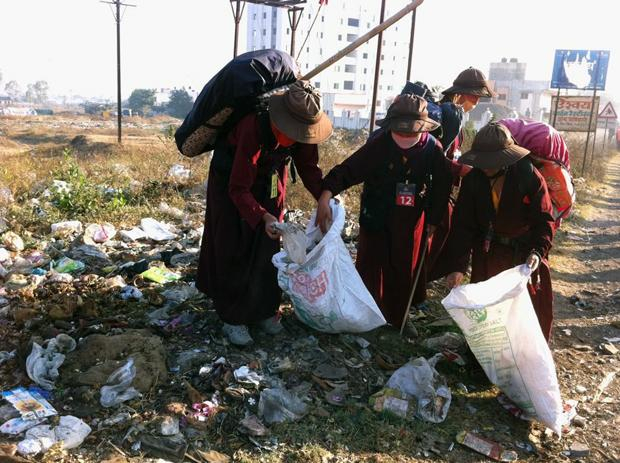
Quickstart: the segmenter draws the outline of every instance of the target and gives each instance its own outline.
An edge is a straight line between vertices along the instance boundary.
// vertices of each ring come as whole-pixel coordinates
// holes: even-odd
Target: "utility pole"
[[[110,1],[101,1],[101,3],[105,3],[110,5],[114,5],[113,16],[116,22],[117,48],[117,114],[118,136],[118,143],[122,144],[122,131],[121,127],[122,123],[121,90],[121,58],[120,49],[121,51],[120,42],[120,25],[122,17],[120,8],[121,6],[128,7],[134,7],[137,5],[121,3],[121,0],[114,0]]]

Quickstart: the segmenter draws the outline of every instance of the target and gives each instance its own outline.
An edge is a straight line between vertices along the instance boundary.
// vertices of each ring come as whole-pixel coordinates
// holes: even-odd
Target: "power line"
[[[100,0],[101,3],[103,3],[115,6],[115,12],[113,9],[112,13],[116,23],[117,41],[117,114],[118,136],[118,143],[122,144],[122,131],[121,127],[122,123],[121,90],[121,78],[120,31],[120,25],[125,9],[123,9],[123,14],[121,14],[121,6],[126,7],[135,7],[137,5],[121,3],[121,0],[106,1]]]

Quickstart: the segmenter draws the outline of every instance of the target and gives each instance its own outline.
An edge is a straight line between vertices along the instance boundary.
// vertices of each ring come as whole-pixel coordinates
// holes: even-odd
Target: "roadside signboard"
[[[596,117],[590,117],[593,110],[597,115],[600,99],[598,96],[594,101],[594,108],[592,107],[593,101],[593,97],[583,96],[560,96],[559,98],[553,95],[551,106],[552,109],[551,120],[555,121],[554,127],[560,131],[588,132],[588,123],[592,118],[589,131],[594,131],[597,123]],[[554,113],[557,107],[557,115]]]
[[[551,88],[561,88],[591,90],[604,90],[605,86],[610,52],[607,50],[556,50],[551,83]]]
[[[611,102],[608,102],[603,109],[598,115],[598,119],[615,120],[618,118],[617,114]]]

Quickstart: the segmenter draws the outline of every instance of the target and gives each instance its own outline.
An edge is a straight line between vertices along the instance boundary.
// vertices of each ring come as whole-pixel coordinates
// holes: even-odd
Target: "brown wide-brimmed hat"
[[[491,88],[483,72],[477,69],[470,67],[460,73],[454,81],[452,86],[441,93],[446,94],[464,94],[485,97],[493,97],[497,95]]]
[[[326,140],[333,132],[332,123],[322,110],[321,95],[308,81],[297,81],[284,92],[272,95],[269,100],[269,112],[271,121],[284,134],[297,142],[309,144],[317,144]]]
[[[416,95],[408,94],[402,94],[397,96],[389,107],[385,118],[377,121],[377,125],[383,128],[396,132],[407,133],[412,134],[422,132],[426,132],[434,130],[441,125],[429,117],[427,109],[427,104],[426,100]]]
[[[499,169],[510,166],[529,154],[529,150],[517,145],[508,129],[499,123],[493,122],[483,127],[476,135],[473,142],[471,150],[461,156],[459,160],[461,163],[482,169]]]

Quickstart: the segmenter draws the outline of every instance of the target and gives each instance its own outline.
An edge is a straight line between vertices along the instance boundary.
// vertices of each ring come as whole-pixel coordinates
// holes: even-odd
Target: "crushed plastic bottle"
[[[136,368],[134,364],[134,359],[130,357],[125,365],[114,371],[108,378],[105,386],[101,388],[101,395],[100,402],[102,406],[107,408],[119,405],[123,402],[141,396],[140,392],[131,386],[131,384],[136,375]]]

